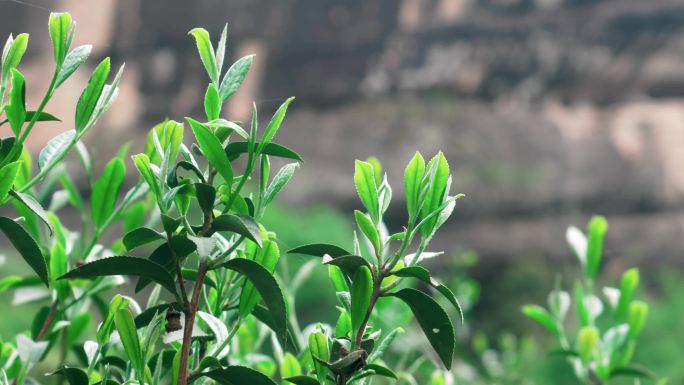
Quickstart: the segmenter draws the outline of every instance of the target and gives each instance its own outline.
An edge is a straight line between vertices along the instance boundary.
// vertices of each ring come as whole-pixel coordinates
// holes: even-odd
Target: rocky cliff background
[[[111,146],[131,140],[138,149],[148,128],[166,117],[179,120],[188,114],[200,114],[205,75],[187,31],[201,24],[217,37],[226,21],[229,25],[228,62],[250,53],[258,54],[250,76],[223,113],[228,119],[245,119],[254,99],[263,117],[269,115],[286,96],[298,96],[281,132],[281,142],[300,151],[306,162],[284,194],[284,204],[298,209],[315,200],[347,211],[359,205],[352,185],[353,159],[374,155],[382,160],[398,193],[404,166],[416,149],[429,153],[444,150],[456,176],[452,188],[466,194],[435,246],[450,251],[473,249],[491,266],[527,257],[554,262],[573,263],[563,240],[567,224],[582,226],[593,213],[606,214],[611,224],[607,253],[615,272],[627,264],[683,266],[684,235],[684,3],[678,0],[225,0],[54,0],[0,1],[0,37],[19,32],[31,32],[30,48],[23,67],[29,80],[29,101],[36,101],[49,79],[51,61],[46,21],[49,10],[70,10],[78,24],[75,44],[92,43],[95,50],[90,62],[109,54],[115,63],[126,62],[126,73],[118,101],[89,139],[100,162],[117,149]],[[89,72],[80,70],[47,109],[65,120],[60,124],[44,124],[32,145],[37,152],[57,132],[70,128],[73,106]],[[399,201],[390,210],[390,227],[400,223],[405,213]]]

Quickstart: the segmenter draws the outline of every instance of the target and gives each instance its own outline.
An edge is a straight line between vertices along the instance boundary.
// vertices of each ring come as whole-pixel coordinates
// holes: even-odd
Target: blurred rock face
[[[607,214],[612,226],[609,256],[677,258],[684,230],[680,208],[684,198],[684,4],[677,0],[348,0],[230,1],[132,0],[89,2],[47,0],[35,3],[47,8],[71,10],[79,24],[76,43],[94,42],[96,56],[113,55],[114,62],[128,62],[121,97],[92,141],[102,146],[115,141],[104,139],[116,132],[117,141],[139,139],[151,125],[167,116],[177,119],[200,112],[206,77],[187,31],[202,24],[216,37],[227,20],[230,26],[227,63],[252,52],[258,54],[252,73],[224,111],[227,119],[246,120],[252,99],[257,102],[263,123],[282,100],[292,94],[298,98],[281,132],[281,141],[301,152],[307,162],[285,194],[291,204],[304,204],[313,198],[347,208],[358,205],[351,182],[353,159],[375,155],[384,162],[396,191],[400,191],[403,167],[416,149],[429,153],[444,150],[455,172],[454,190],[467,193],[439,248],[471,247],[487,257],[533,254],[570,258],[563,244],[564,227],[570,223],[582,225],[593,212]],[[11,3],[0,3],[0,33],[27,31],[33,33],[27,73],[31,80],[48,82],[50,55],[40,53],[40,45],[47,46],[46,11]],[[52,110],[69,123],[70,109],[88,75],[82,70],[80,79],[70,81]],[[405,214],[397,201],[389,220],[398,223]],[[33,143],[38,148],[56,132],[45,130],[45,137]]]

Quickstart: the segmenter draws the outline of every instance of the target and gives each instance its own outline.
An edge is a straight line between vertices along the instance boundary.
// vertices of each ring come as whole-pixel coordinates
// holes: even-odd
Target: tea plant
[[[385,299],[399,300],[408,305],[442,364],[449,370],[452,364],[456,341],[453,323],[449,315],[433,296],[414,288],[401,286],[405,278],[415,279],[439,292],[462,315],[461,307],[452,291],[434,279],[421,262],[436,253],[426,252],[426,248],[438,229],[450,216],[460,195],[450,196],[451,176],[448,163],[441,152],[426,163],[420,152],[416,154],[406,168],[404,176],[408,220],[402,231],[390,234],[383,223],[383,216],[389,206],[392,196],[392,190],[377,160],[356,161],[354,179],[356,189],[366,212],[356,210],[354,214],[361,238],[355,233],[354,251],[348,251],[336,245],[324,244],[311,244],[298,247],[288,252],[321,257],[323,263],[329,266],[329,275],[337,293],[340,315],[334,330],[319,328],[309,336],[309,350],[313,363],[315,376],[301,376],[285,378],[296,384],[329,383],[338,385],[351,383],[372,375],[396,378],[396,374],[382,364],[381,357],[402,328],[396,328],[383,336],[380,329],[374,326],[374,310],[379,301]],[[410,252],[415,243],[415,250]]]
[[[129,206],[135,197],[132,193],[117,206],[116,196],[123,180],[122,163],[115,163],[117,173],[113,174],[110,166],[93,186],[93,197],[89,210],[63,167],[62,161],[75,147],[86,170],[91,171],[90,156],[81,141],[115,100],[124,66],[119,69],[111,84],[106,84],[110,71],[110,59],[106,58],[97,65],[76,104],[74,128],[55,136],[40,153],[37,159],[38,170],[34,173],[33,160],[23,145],[35,127],[60,120],[44,110],[61,85],[87,60],[92,46],[86,45],[70,49],[75,31],[75,24],[68,13],[52,13],[49,19],[49,34],[52,41],[55,66],[50,83],[38,106],[30,109],[26,100],[26,81],[18,67],[27,49],[29,36],[25,34],[9,37],[3,49],[0,85],[0,116],[4,115],[5,119],[0,119],[0,126],[8,125],[13,136],[0,140],[0,206],[13,206],[19,217],[0,217],[0,229],[36,275],[32,277],[8,276],[0,279],[0,291],[16,288],[14,303],[35,302],[48,303],[36,315],[31,325],[30,337],[23,334],[17,336],[15,341],[3,342],[0,351],[1,377],[9,376],[17,384],[23,383],[29,370],[55,347],[60,346],[62,357],[66,354],[90,320],[90,314],[85,309],[90,305],[88,299],[118,284],[117,279],[106,279],[90,284],[81,282],[73,284],[57,280],[75,260],[93,257],[104,249],[93,250],[101,237]],[[79,240],[92,240],[90,246],[77,241],[79,236],[62,225],[58,217],[43,208],[49,201],[53,211],[68,201],[80,210],[83,222]],[[65,189],[53,195],[54,187],[60,183]],[[87,220],[92,213],[94,223]],[[10,207],[3,207],[3,212],[8,212]],[[94,230],[92,234],[86,235],[89,230]],[[39,288],[46,285],[48,290]]]
[[[573,296],[559,287],[550,293],[548,301],[549,310],[537,305],[528,305],[523,307],[523,312],[553,335],[560,345],[560,349],[551,353],[566,358],[571,365],[578,380],[584,384],[606,384],[620,377],[634,378],[633,383],[638,385],[643,380],[654,380],[655,376],[646,369],[631,363],[637,346],[637,342],[646,322],[649,308],[647,303],[635,298],[639,280],[639,270],[635,268],[629,269],[623,274],[618,288],[606,286],[599,291],[597,287],[604,246],[604,238],[608,228],[605,218],[598,216],[591,219],[587,227],[587,236],[574,226],[567,229],[567,241],[580,263],[582,270],[582,278],[575,280]],[[574,302],[576,320],[579,330],[572,331],[565,322],[571,306]],[[664,379],[657,383],[663,385],[668,381]]]

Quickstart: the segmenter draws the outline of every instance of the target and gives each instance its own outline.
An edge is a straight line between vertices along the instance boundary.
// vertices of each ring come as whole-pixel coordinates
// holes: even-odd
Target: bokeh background
[[[294,245],[315,238],[347,244],[351,241],[351,210],[360,206],[352,184],[353,160],[375,155],[381,160],[395,189],[395,203],[388,211],[388,227],[397,228],[406,219],[401,191],[403,168],[416,149],[431,154],[443,150],[454,172],[452,191],[466,194],[431,248],[446,251],[448,256],[434,262],[444,280],[466,274],[479,283],[470,317],[472,326],[495,337],[502,329],[521,335],[539,331],[519,313],[521,303],[544,301],[558,274],[576,271],[576,263],[564,240],[567,225],[582,227],[593,214],[604,214],[610,222],[604,269],[609,280],[616,280],[627,266],[642,267],[643,295],[656,301],[648,337],[676,336],[641,354],[640,360],[678,380],[684,375],[671,358],[684,356],[684,304],[680,298],[684,241],[684,3],[680,0],[221,0],[42,0],[0,0],[0,37],[26,31],[32,35],[22,69],[29,81],[29,103],[37,103],[50,79],[52,58],[47,31],[48,11],[70,11],[79,25],[74,44],[93,44],[91,70],[99,58],[111,55],[114,65],[127,63],[120,97],[87,139],[100,166],[126,142],[131,142],[134,150],[142,150],[147,130],[160,120],[201,114],[206,75],[187,30],[202,25],[216,38],[227,21],[229,25],[228,63],[253,52],[257,57],[244,85],[224,110],[224,118],[246,121],[253,100],[265,118],[288,96],[297,97],[279,134],[280,142],[300,152],[306,161],[284,192],[270,224],[281,232],[281,241]],[[62,118],[62,123],[44,123],[32,134],[31,149],[37,152],[56,134],[72,127],[73,107],[90,71],[81,69],[60,90],[46,110]],[[319,304],[330,303],[313,289],[304,302],[304,319],[317,320]],[[5,318],[0,320],[0,327],[11,328]],[[73,178],[84,180],[76,166]]]

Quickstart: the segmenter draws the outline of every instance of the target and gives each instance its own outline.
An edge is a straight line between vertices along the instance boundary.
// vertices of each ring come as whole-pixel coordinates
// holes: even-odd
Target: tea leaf
[[[297,254],[301,254],[313,256],[322,257],[327,254],[334,258],[336,257],[353,254],[338,246],[330,244],[320,243],[316,243],[314,244],[302,245],[286,252],[290,254],[294,253]]]
[[[277,245],[274,241],[268,240],[264,240],[261,248],[253,250],[252,259],[253,261],[258,263],[272,274],[274,271],[280,256],[279,250]],[[255,287],[250,281],[246,281],[243,286],[239,302],[239,310],[238,314],[243,318],[250,314],[255,306],[260,302],[261,297]]]
[[[225,385],[242,385],[246,384],[255,385],[276,385],[270,378],[256,370],[242,366],[229,366],[221,369],[216,369],[202,374],[202,375],[210,378],[220,384]]]
[[[12,69],[11,87],[9,101],[5,108],[5,113],[10,124],[10,126],[15,136],[18,137],[21,131],[23,124],[26,119],[26,115],[25,96],[26,92],[25,85],[25,80],[22,74],[15,69]]]
[[[448,315],[440,305],[433,299],[429,296],[417,290],[409,288],[404,288],[391,295],[403,300],[411,309],[415,317],[432,346],[435,350],[447,369],[451,368],[455,346],[455,332],[451,321]]]
[[[125,247],[129,251],[141,246],[155,241],[164,239],[163,235],[152,229],[145,227],[141,227],[126,233],[122,240]]]
[[[355,163],[354,181],[358,195],[364,206],[368,211],[373,222],[377,224],[379,221],[379,207],[377,186],[373,168],[369,163],[357,160]]]
[[[588,226],[587,258],[587,275],[590,279],[594,279],[598,274],[601,262],[603,250],[603,241],[608,228],[608,224],[605,218],[600,216],[594,216],[591,220]]]
[[[169,274],[163,266],[149,260],[141,258],[122,256],[114,256],[90,262],[70,271],[57,279],[93,278],[101,276],[124,275],[142,277],[150,279],[158,283],[171,292],[175,293],[175,285],[173,277]]]
[[[366,267],[362,265],[356,272],[353,278],[351,289],[351,315],[353,338],[356,339],[356,334],[364,331],[360,330],[360,329],[365,320],[367,314],[370,310],[370,303],[373,290],[373,276],[370,270]]]
[[[254,261],[242,258],[236,258],[221,264],[221,267],[236,271],[249,279],[262,297],[273,318],[274,326],[279,339],[284,343],[287,339],[287,310],[284,298],[280,287],[275,279],[267,269]]]
[[[112,329],[114,325],[114,319],[116,314],[119,309],[127,308],[129,304],[129,300],[118,294],[116,294],[112,299],[109,304],[108,309],[106,316],[102,322],[99,327],[96,335],[98,344],[102,345],[106,344],[109,340]]]
[[[54,228],[47,215],[47,214],[39,202],[30,195],[23,193],[18,192],[14,190],[10,190],[9,194],[35,214],[43,221],[48,228],[52,236]],[[0,174],[3,172],[0,168]],[[2,181],[2,177],[0,176],[0,181]]]
[[[585,364],[590,362],[594,353],[594,350],[597,345],[599,341],[599,332],[594,326],[588,326],[581,329],[578,335],[577,339],[579,356]]]
[[[145,364],[143,360],[140,343],[132,314],[128,308],[121,308],[116,311],[114,318],[114,322],[125,351],[132,364],[132,365],[139,374],[144,373],[144,368]]]
[[[56,375],[58,374],[64,376],[69,384],[70,385],[89,385],[88,376],[83,370],[77,368],[64,366],[58,370],[49,375]]]
[[[23,258],[47,286],[49,286],[49,279],[47,267],[45,259],[37,243],[29,234],[26,230],[12,219],[4,217],[0,217],[0,230],[4,233],[15,248]]]
[[[216,53],[217,67],[219,75],[222,71],[223,64],[225,56],[225,51],[227,39],[228,28],[228,24],[226,23],[223,29],[217,46]]]
[[[450,177],[450,173],[449,166],[442,152],[439,152],[428,164],[427,169],[434,170],[429,180],[424,202],[421,207],[421,218],[425,218],[441,206],[447,193],[447,187]],[[421,227],[420,230],[423,237],[428,238],[433,234],[438,218],[434,217]]]
[[[404,173],[404,180],[406,199],[407,211],[410,218],[417,218],[419,210],[421,205],[419,201],[421,186],[421,181],[423,177],[425,169],[425,161],[420,153],[416,152],[414,156],[407,166]]]
[[[221,102],[218,91],[215,85],[212,83],[209,85],[205,94],[204,104],[205,112],[208,121],[210,121],[218,119],[221,111]]]
[[[297,376],[285,377],[283,377],[283,380],[292,383],[296,385],[320,385],[320,382],[315,378],[307,376],[301,375]]]
[[[26,50],[29,38],[29,34],[23,33],[18,35],[10,41],[8,40],[9,46],[6,46],[2,59],[2,77],[1,81],[4,83],[12,70],[18,66]]]
[[[621,279],[620,290],[620,294],[615,314],[617,320],[621,322],[627,320],[628,311],[629,307],[633,300],[639,283],[639,270],[636,268],[632,268],[626,271],[625,271]]]
[[[392,275],[400,277],[412,277],[418,279],[427,284],[433,287],[447,298],[458,312],[461,319],[461,323],[464,323],[464,316],[462,308],[454,293],[446,286],[442,284],[435,279],[431,277],[430,272],[426,269],[420,266],[413,266],[409,267],[406,267],[393,272]]]
[[[218,172],[222,176],[226,182],[232,182],[233,178],[233,172],[232,167],[217,137],[206,127],[200,123],[190,118],[185,118],[189,123],[197,141],[199,146],[207,160]]]
[[[224,102],[237,91],[243,82],[253,62],[254,55],[248,55],[236,61],[227,71],[223,78],[219,88],[221,100]]]
[[[330,355],[327,338],[322,332],[317,331],[310,333],[308,341],[310,354],[311,354],[315,370],[319,383],[325,383],[328,371],[328,368],[319,361],[326,361],[330,359]]]
[[[150,165],[150,160],[147,155],[143,154],[139,154],[132,157],[133,161],[136,168],[139,172],[145,182],[146,182],[157,199],[157,203],[162,207],[162,194],[159,185]]]
[[[371,243],[375,251],[376,255],[380,255],[381,251],[381,245],[380,236],[372,220],[365,214],[357,210],[353,213],[355,214],[356,221],[359,228]]]
[[[73,25],[71,15],[65,12],[66,13],[51,13],[49,19],[49,34],[52,42],[55,62],[59,68],[64,61],[70,44],[70,35],[72,32],[72,27]]]
[[[242,235],[256,243],[261,247],[262,245],[261,231],[257,223],[250,217],[241,215],[224,214],[214,219],[212,226],[212,230],[215,232],[227,231]]]
[[[72,75],[88,58],[92,50],[92,45],[83,45],[78,47],[77,47],[66,55],[55,82],[55,87],[58,87]]]
[[[549,312],[545,309],[539,306],[535,305],[527,305],[523,306],[522,310],[525,315],[532,319],[545,328],[550,332],[557,336],[560,335],[560,330],[558,325],[555,320]]]
[[[218,67],[216,62],[216,58],[212,43],[211,43],[209,34],[204,28],[195,28],[188,33],[195,38],[196,45],[202,62],[211,80],[214,84],[218,84]]]
[[[271,183],[266,190],[264,194],[263,201],[263,206],[265,206],[272,202],[275,197],[290,180],[292,177],[295,171],[300,165],[297,163],[291,163],[282,167],[278,172],[273,179]]]
[[[263,148],[270,143],[275,136],[284,118],[287,111],[289,105],[294,99],[294,97],[290,97],[280,106],[273,116],[271,120],[266,128],[259,144],[257,148],[257,153],[262,153]]]
[[[75,126],[76,132],[82,132],[88,125],[103,90],[110,71],[110,58],[105,58],[96,68],[93,72],[86,87],[79,98],[76,109],[75,122]]]
[[[270,143],[262,147],[261,154],[296,160],[303,163],[302,157],[294,151],[281,145],[274,143]],[[249,142],[231,142],[226,146],[225,151],[230,161],[237,159],[240,155],[248,152],[249,146]],[[260,142],[254,142],[255,146],[260,146]]]
[[[93,223],[96,228],[100,228],[108,221],[114,210],[117,198],[126,175],[125,163],[119,158],[113,158],[106,166],[101,176],[93,186],[93,190],[91,198],[91,215]]]
[[[22,163],[22,161],[15,161],[4,166],[0,167],[0,203],[4,201],[7,197],[11,189],[14,184],[15,180]]]
[[[298,376],[302,373],[302,369],[300,364],[296,357],[287,351],[284,356],[281,364],[280,371],[281,377],[285,378],[290,377]]]

